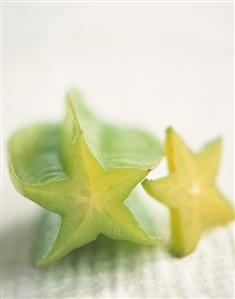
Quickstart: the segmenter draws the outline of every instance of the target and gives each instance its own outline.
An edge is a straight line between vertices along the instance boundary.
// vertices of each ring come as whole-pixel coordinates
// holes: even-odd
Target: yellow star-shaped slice
[[[157,199],[169,207],[170,211],[171,225],[171,234],[170,251],[177,256],[184,256],[192,252],[196,247],[203,232],[210,228],[219,225],[223,225],[234,219],[235,214],[233,208],[220,192],[216,186],[215,179],[218,171],[221,152],[221,139],[217,139],[205,146],[199,154],[194,154],[187,146],[176,132],[172,128],[168,128],[166,136],[165,149],[170,175],[153,181],[145,180],[143,184],[144,189],[153,197]]]

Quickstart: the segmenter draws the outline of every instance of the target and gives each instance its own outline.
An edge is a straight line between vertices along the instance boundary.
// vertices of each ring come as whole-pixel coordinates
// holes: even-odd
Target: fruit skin
[[[163,154],[161,147],[157,139],[145,132],[133,129],[119,128],[103,121],[92,113],[85,105],[79,93],[74,89],[67,94],[65,119],[62,124],[41,124],[18,130],[11,138],[8,143],[9,165],[9,171],[12,181],[16,188],[22,195],[48,210],[59,215],[60,219],[55,237],[37,264],[43,266],[58,260],[75,248],[80,247],[96,239],[100,233],[115,239],[122,239],[144,244],[154,244],[159,241],[147,233],[130,210],[124,203],[125,199],[129,196],[132,190],[159,162]]]
[[[142,184],[147,193],[169,207],[171,231],[170,252],[174,255],[179,257],[187,255],[194,251],[198,243],[203,232],[216,226],[221,225],[225,225],[235,218],[234,208],[231,205],[220,192],[216,186],[215,180],[218,172],[221,152],[221,139],[217,138],[205,146],[200,153],[194,154],[188,147],[177,133],[170,127],[166,133],[165,150],[169,171],[169,175],[160,179],[151,181],[146,179]]]

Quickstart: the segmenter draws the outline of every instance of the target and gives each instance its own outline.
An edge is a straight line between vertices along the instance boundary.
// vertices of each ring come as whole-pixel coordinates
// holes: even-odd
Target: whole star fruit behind
[[[153,244],[158,243],[159,239],[150,235],[136,218],[124,202],[137,184],[144,179],[149,172],[156,167],[163,155],[161,146],[156,138],[146,132],[134,129],[117,127],[103,121],[89,110],[84,103],[78,91],[74,89],[67,94],[65,119],[62,124],[39,124],[18,131],[10,138],[8,146],[9,158],[9,170],[12,181],[16,188],[22,195],[48,210],[60,215],[60,223],[55,237],[37,264],[41,267],[58,260],[74,249],[82,246],[96,239],[99,234],[103,234],[111,238],[119,240],[127,240],[142,244]]]
[[[220,192],[216,185],[215,180],[219,167],[219,163],[221,152],[221,139],[216,139],[204,147],[200,153],[194,154],[188,147],[177,133],[170,127],[166,134],[165,149],[170,175],[153,181],[145,180],[143,184],[144,189],[153,197],[169,207],[171,222],[171,233],[170,250],[174,256],[184,256],[194,251],[198,243],[203,232],[218,225],[224,225],[233,220],[235,215],[233,208]]]

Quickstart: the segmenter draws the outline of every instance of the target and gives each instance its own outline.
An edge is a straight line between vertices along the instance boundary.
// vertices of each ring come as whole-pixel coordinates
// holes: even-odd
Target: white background
[[[203,144],[216,136],[221,135],[224,140],[224,149],[218,183],[227,196],[232,198],[233,194],[233,159],[232,124],[233,120],[232,91],[232,3],[175,3],[89,4],[30,3],[3,3],[3,122],[4,144],[16,128],[38,121],[50,120],[57,121],[63,117],[64,105],[64,95],[68,88],[75,85],[82,90],[90,106],[106,118],[121,123],[132,124],[146,128],[163,140],[165,127],[172,125],[185,139],[194,150],[198,150]],[[112,288],[106,287],[111,277],[117,275],[117,285],[123,286],[116,297],[125,295],[130,285],[136,287],[130,295],[144,297],[141,287],[144,283],[150,295],[161,294],[163,298],[193,296],[199,298],[204,294],[206,298],[224,298],[231,295],[232,281],[232,261],[231,238],[232,230],[215,231],[209,238],[205,237],[194,254],[183,260],[172,260],[166,251],[154,252],[152,263],[138,263],[134,273],[123,275],[127,268],[133,269],[133,264],[126,266],[125,253],[121,265],[115,273],[104,272],[97,274],[89,272],[89,255],[80,266],[79,258],[76,260],[77,274],[71,272],[71,262],[62,264],[62,281],[58,282],[51,270],[44,275],[33,268],[29,259],[32,232],[30,219],[42,209],[16,192],[8,177],[6,150],[4,150],[3,181],[3,239],[5,246],[6,294],[14,298],[29,298],[50,296],[53,298],[80,297],[84,294],[94,297],[90,290],[91,281],[100,286],[96,294],[102,298],[112,296]],[[95,253],[99,258],[96,265],[98,271],[109,265],[102,252],[99,256]],[[92,276],[78,275],[80,267]],[[152,282],[149,274],[157,278],[159,283]],[[164,167],[159,167],[158,175],[165,172]],[[144,258],[149,259],[147,253]]]

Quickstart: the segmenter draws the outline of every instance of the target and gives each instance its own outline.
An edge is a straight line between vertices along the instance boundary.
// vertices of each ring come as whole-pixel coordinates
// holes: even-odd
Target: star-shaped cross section
[[[9,143],[9,162],[11,178],[18,191],[41,206],[60,215],[61,221],[55,241],[39,262],[39,266],[44,266],[59,259],[75,248],[80,247],[96,239],[99,234],[103,234],[114,239],[121,239],[143,244],[152,244],[157,243],[158,239],[154,238],[147,233],[139,223],[124,202],[134,187],[158,164],[162,155],[161,148],[157,140],[147,133],[132,129],[121,129],[103,122],[87,109],[76,90],[72,90],[67,96],[67,110],[63,124],[59,125],[48,124],[38,125],[18,131],[11,139]]]
[[[198,244],[201,234],[208,229],[218,225],[223,225],[234,219],[234,211],[230,204],[219,191],[215,183],[215,179],[218,171],[221,152],[221,139],[217,139],[205,146],[201,152],[197,154],[193,153],[173,129],[169,128],[166,135],[165,149],[170,175],[153,181],[145,180],[143,184],[144,189],[153,197],[157,199],[169,207],[170,211],[171,227],[171,234],[170,251],[177,256],[184,256],[192,252]]]

